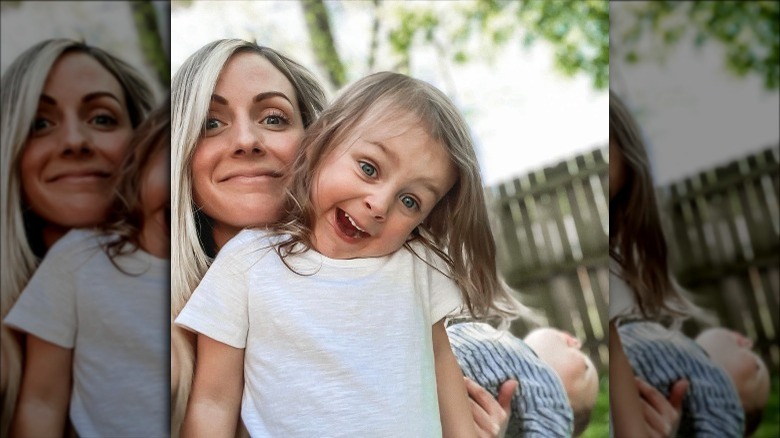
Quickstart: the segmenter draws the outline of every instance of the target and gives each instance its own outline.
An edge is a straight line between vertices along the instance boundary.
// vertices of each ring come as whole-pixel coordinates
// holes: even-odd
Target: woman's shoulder
[[[54,243],[45,255],[44,260],[48,259],[59,258],[70,259],[73,257],[81,259],[87,255],[92,256],[96,250],[101,250],[101,245],[112,237],[103,235],[97,229],[72,229]]]
[[[285,237],[259,228],[249,228],[241,231],[228,241],[217,254],[217,259],[229,257],[234,258],[244,259],[248,256],[260,253],[264,254],[269,250],[273,249]]]

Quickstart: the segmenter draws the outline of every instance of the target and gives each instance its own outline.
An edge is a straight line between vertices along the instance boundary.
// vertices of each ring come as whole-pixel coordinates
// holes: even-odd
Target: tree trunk
[[[335,89],[341,88],[346,82],[346,76],[344,68],[339,56],[330,27],[329,16],[328,10],[322,0],[301,0],[304,12],[305,19],[309,34],[311,45],[314,51],[316,60],[320,67],[326,72],[328,80]]]

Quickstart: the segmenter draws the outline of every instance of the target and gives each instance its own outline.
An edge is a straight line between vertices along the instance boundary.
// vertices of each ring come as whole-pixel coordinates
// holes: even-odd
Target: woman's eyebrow
[[[99,91],[97,92],[89,93],[82,98],[82,102],[86,103],[103,97],[107,97],[112,99],[121,104],[118,98],[112,93],[105,91]]]
[[[270,92],[265,92],[257,94],[253,99],[253,104],[261,101],[267,99],[274,97],[280,97],[288,101],[292,106],[292,102],[284,93],[275,91],[268,91]]]

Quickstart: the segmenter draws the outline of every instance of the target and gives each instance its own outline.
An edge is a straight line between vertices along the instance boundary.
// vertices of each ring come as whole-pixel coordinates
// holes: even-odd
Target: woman
[[[0,149],[3,180],[0,186],[0,206],[3,222],[0,231],[0,254],[4,265],[1,282],[1,317],[5,317],[49,247],[71,228],[94,226],[105,219],[113,195],[111,186],[132,130],[139,125],[154,104],[154,94],[140,74],[131,66],[100,49],[70,40],[56,39],[42,42],[27,50],[12,63],[2,78],[2,141]],[[2,326],[0,381],[3,405],[0,433],[5,435],[9,426],[18,390],[23,361],[21,346],[24,338]]]
[[[179,177],[172,179],[172,229],[171,318],[176,317],[199,282],[219,248],[236,233],[246,226],[262,225],[276,219],[279,214],[285,181],[283,177],[290,165],[306,127],[315,119],[325,103],[325,95],[315,78],[303,67],[273,50],[240,40],[219,40],[206,45],[191,56],[174,76],[172,86],[172,174]],[[194,359],[194,337],[172,326],[171,344],[172,360],[171,383],[172,405],[171,434],[177,437],[190,391]]]

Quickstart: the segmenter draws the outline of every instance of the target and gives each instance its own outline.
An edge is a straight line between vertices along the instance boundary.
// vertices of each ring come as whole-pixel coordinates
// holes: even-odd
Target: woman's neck
[[[41,232],[42,237],[46,250],[50,248],[62,237],[70,230],[70,228],[50,223],[46,223],[42,229]]]
[[[239,228],[228,225],[214,221],[216,222],[213,223],[212,234],[217,253],[224,245],[228,241],[240,232],[244,228]]]

